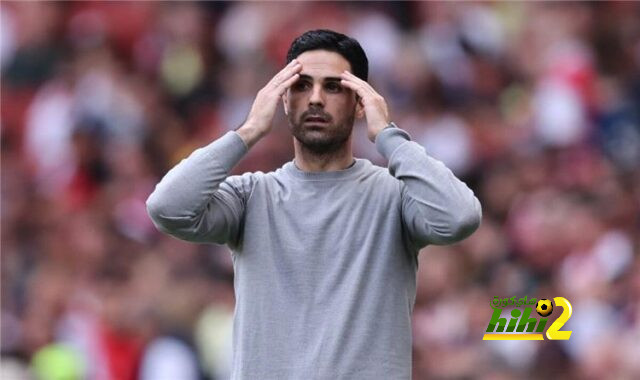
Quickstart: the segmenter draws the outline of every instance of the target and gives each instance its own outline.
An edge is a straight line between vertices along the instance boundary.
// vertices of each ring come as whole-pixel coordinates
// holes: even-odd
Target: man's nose
[[[318,85],[314,85],[312,90],[311,95],[309,99],[309,105],[319,106],[324,107],[324,100],[322,91],[322,87]]]

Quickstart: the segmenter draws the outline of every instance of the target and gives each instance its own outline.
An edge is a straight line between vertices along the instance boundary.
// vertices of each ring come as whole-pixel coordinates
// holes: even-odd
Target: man
[[[160,230],[187,241],[228,244],[233,253],[236,301],[233,342],[233,379],[409,379],[411,375],[411,317],[416,291],[417,254],[427,244],[449,244],[465,238],[479,226],[482,208],[470,189],[391,122],[385,100],[367,83],[368,61],[358,41],[327,29],[304,33],[293,42],[287,56],[288,64],[258,93],[244,125],[191,154],[164,177],[147,201],[148,212]],[[273,172],[227,176],[232,168],[258,140],[270,132],[273,117],[281,98],[293,137],[295,159]],[[381,154],[389,160],[389,169],[378,167],[363,159],[354,159],[351,146],[354,118],[366,117],[369,137]]]

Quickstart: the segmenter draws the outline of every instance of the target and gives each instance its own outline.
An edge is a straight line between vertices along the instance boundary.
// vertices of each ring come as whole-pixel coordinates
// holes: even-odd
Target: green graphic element
[[[528,299],[527,296],[520,298],[516,300],[516,296],[509,298],[507,297],[502,299],[496,296],[491,302],[490,300],[490,305],[493,308],[512,306],[519,307],[529,305],[535,305],[538,299],[534,298]]]
[[[531,332],[543,332],[547,322],[547,318],[541,318],[539,321],[536,317],[532,317],[533,307],[525,307],[522,312],[517,309],[511,310],[511,317],[509,321],[507,321],[507,317],[502,317],[502,309],[497,308],[493,308],[493,313],[486,330],[487,333],[498,333],[505,332],[509,333],[518,332]]]

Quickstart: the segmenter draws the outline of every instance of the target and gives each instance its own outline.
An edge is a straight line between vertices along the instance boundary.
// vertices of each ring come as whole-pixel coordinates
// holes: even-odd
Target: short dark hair
[[[287,54],[287,64],[304,52],[314,50],[324,50],[338,53],[346,59],[350,64],[353,74],[363,80],[367,82],[368,74],[368,60],[366,54],[357,40],[340,33],[331,30],[323,29],[314,30],[308,31],[296,38],[292,43]]]

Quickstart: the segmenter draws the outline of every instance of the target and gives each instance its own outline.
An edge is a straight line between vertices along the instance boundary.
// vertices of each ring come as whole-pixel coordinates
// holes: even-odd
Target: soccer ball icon
[[[545,317],[551,314],[553,309],[553,306],[551,301],[547,299],[540,299],[536,304],[536,310],[539,315],[543,317]]]

